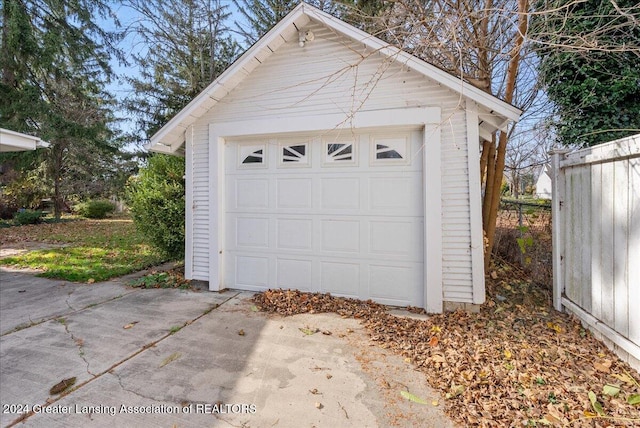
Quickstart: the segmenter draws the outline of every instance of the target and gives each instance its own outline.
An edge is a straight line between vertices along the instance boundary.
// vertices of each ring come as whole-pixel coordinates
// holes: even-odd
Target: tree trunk
[[[64,146],[60,143],[53,145],[52,152],[53,162],[51,171],[54,184],[54,215],[56,220],[60,220],[63,206],[63,197],[61,189],[63,170]]]
[[[490,266],[490,260],[495,240],[495,231],[500,198],[500,186],[504,172],[506,151],[508,136],[506,132],[500,131],[493,167],[491,167],[492,153],[489,153],[489,158],[486,188],[483,204],[483,223],[487,244],[485,250],[485,271],[487,272]],[[528,26],[528,0],[518,0],[518,12],[519,16],[518,29],[513,48],[510,54],[510,60],[506,78],[506,88],[504,96],[504,100],[509,103],[512,102],[515,90],[517,74],[521,57],[521,51],[524,40],[524,36],[527,32]]]

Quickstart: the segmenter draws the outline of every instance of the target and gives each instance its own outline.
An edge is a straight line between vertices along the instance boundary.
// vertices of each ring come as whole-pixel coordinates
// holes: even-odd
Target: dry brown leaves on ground
[[[335,312],[343,316],[361,319],[378,345],[396,352],[411,361],[443,395],[447,414],[460,424],[469,426],[640,426],[640,404],[632,404],[640,395],[639,375],[596,340],[575,319],[552,309],[547,292],[533,286],[508,267],[499,270],[496,279],[488,279],[488,299],[477,314],[460,311],[431,316],[426,320],[399,317],[389,314],[386,307],[369,301],[365,302],[316,293],[304,293],[293,290],[269,290],[254,297],[256,304],[264,311],[287,315],[302,313]]]
[[[97,234],[104,235],[109,235],[117,225],[118,230],[123,229],[130,233],[135,233],[135,227],[130,219],[112,219],[98,220],[78,219],[71,221],[65,221],[58,223],[47,223],[31,225],[26,225],[3,228],[0,234],[0,245],[5,246],[12,243],[28,241],[50,243],[54,244],[61,243],[67,243],[84,242],[88,239]]]

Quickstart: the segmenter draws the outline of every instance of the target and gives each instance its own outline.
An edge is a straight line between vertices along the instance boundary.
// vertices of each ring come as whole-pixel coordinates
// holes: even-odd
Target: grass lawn
[[[162,263],[167,260],[145,241],[144,237],[136,231],[131,219],[119,219],[89,220],[85,219],[67,222],[32,225],[3,228],[0,238],[0,246],[10,249],[11,245],[27,241],[61,245],[61,248],[43,249],[28,252],[22,255],[0,259],[0,265],[8,265],[21,268],[29,268],[42,270],[39,276],[78,282],[92,282],[102,281],[133,272]]]

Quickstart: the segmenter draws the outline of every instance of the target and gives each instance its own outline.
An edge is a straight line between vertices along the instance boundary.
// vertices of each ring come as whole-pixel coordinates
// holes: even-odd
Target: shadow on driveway
[[[89,285],[38,278],[29,273],[1,268],[0,273],[0,392],[1,426],[68,427],[158,426],[193,427],[215,426],[226,427],[300,427],[453,426],[434,402],[440,401],[436,393],[429,389],[423,377],[398,357],[370,345],[363,329],[356,320],[341,318],[334,314],[308,314],[285,318],[259,313],[251,301],[252,293],[233,291],[218,293],[165,289],[140,290],[126,286],[124,279]],[[49,395],[50,388],[61,380],[76,377],[74,386],[61,395]],[[402,389],[422,398],[429,404],[418,404],[400,397]]]

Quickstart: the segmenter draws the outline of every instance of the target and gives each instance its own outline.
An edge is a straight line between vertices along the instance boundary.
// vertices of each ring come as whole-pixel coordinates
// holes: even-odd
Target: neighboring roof
[[[522,113],[519,109],[432,65],[336,18],[312,6],[302,2],[250,48],[184,108],[179,112],[151,138],[148,148],[153,151],[168,153],[175,153],[184,141],[184,131],[225,96],[229,93],[255,69],[287,41],[298,41],[298,31],[312,21],[329,28],[337,33],[354,40],[387,57],[392,57],[399,63],[476,102],[488,111],[479,113],[480,138],[490,139],[492,132],[498,129],[505,129],[510,122],[517,121]]]
[[[1,128],[0,129],[0,152],[8,152],[21,151],[34,150],[38,148],[44,148],[49,147],[49,143],[42,141],[40,138],[25,134]]]

